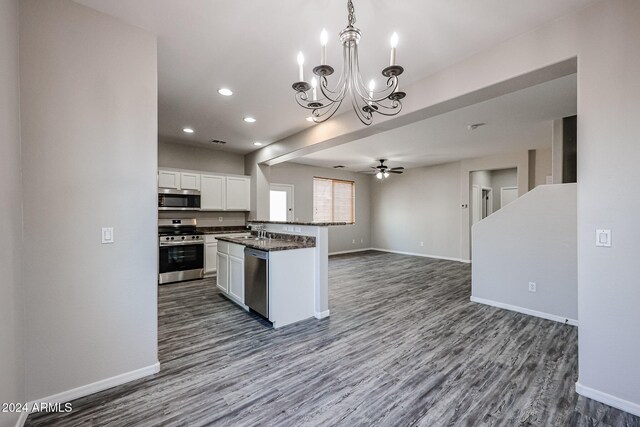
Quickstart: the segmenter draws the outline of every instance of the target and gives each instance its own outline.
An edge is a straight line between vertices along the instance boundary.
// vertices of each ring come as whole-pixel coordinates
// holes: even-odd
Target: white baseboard
[[[545,319],[555,321],[561,323],[566,323],[573,326],[578,326],[578,320],[570,319],[560,316],[538,311],[503,303],[499,302],[471,296],[470,299],[473,302],[491,306],[521,313]]]
[[[315,312],[314,314],[315,318],[319,319],[323,319],[324,318],[329,317],[330,313],[330,311],[328,310],[321,312]]]
[[[27,420],[29,413],[27,412],[21,412],[19,417],[15,425],[17,427],[23,427]]]
[[[637,416],[640,416],[640,404],[631,402],[614,396],[594,389],[583,385],[578,381],[576,384],[576,392],[579,394],[588,398],[593,399],[605,404],[616,408]]]
[[[394,250],[378,248],[370,248],[370,250],[406,255],[422,257],[429,258],[446,260],[466,263],[470,263],[470,260],[464,260],[460,258],[440,256],[418,253],[402,251],[398,251]]]
[[[160,372],[160,363],[157,362],[152,365],[135,370],[108,378],[89,384],[59,393],[40,399],[29,402],[27,406],[31,407],[37,403],[65,403],[83,397],[120,385]]]
[[[373,250],[372,248],[359,248],[361,249],[357,249],[342,251],[332,252],[328,254],[329,256],[336,255],[346,254],[353,253],[368,251]]]

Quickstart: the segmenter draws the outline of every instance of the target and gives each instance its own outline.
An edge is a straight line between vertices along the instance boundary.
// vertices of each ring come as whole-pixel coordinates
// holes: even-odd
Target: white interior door
[[[512,202],[516,199],[518,198],[518,188],[516,187],[501,187],[501,195],[500,204],[501,208]]]
[[[270,184],[270,221],[294,221],[294,208],[293,204],[294,200],[294,186],[286,184]]]

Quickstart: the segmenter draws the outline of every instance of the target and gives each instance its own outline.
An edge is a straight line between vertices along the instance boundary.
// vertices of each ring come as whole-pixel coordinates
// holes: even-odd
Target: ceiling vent
[[[337,166],[333,166],[333,168],[338,169],[342,169],[346,167],[343,165],[335,165]]]
[[[215,144],[219,144],[222,145],[226,144],[226,141],[218,140],[219,139],[215,139],[211,140],[211,143]]]

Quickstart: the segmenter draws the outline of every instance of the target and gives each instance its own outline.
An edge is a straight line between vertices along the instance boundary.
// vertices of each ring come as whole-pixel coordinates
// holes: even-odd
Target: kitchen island
[[[217,287],[223,294],[246,310],[252,310],[271,322],[274,329],[315,316],[315,237],[267,232],[265,238],[258,238],[257,235],[232,237],[228,236],[218,238],[218,260]]]

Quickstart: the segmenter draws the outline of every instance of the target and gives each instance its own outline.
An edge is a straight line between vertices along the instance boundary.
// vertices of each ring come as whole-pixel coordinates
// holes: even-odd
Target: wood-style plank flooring
[[[31,414],[26,425],[167,426],[460,426],[640,426],[639,418],[576,395],[573,387],[577,378],[577,328],[470,302],[470,266],[462,263],[376,252],[367,252],[330,258],[330,318],[320,321],[313,319],[274,331],[261,320],[239,309],[216,290],[214,279],[162,286],[159,292],[159,351],[161,373],[74,401],[71,414]]]

